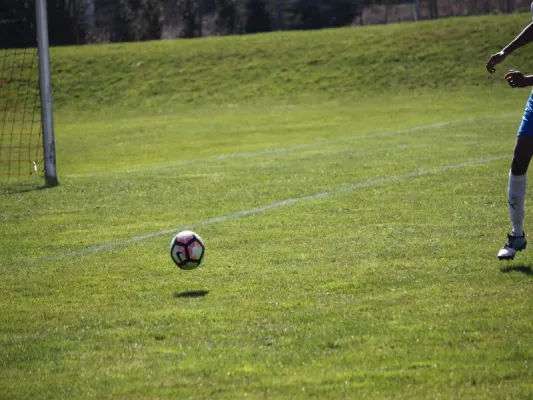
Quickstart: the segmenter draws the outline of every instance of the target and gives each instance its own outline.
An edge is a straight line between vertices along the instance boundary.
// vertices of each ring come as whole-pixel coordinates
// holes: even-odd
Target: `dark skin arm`
[[[505,76],[505,78],[508,82],[509,86],[513,88],[518,87],[526,87],[533,86],[533,75],[524,75],[521,71],[509,70]]]
[[[489,73],[494,73],[496,65],[504,61],[508,55],[512,53],[519,48],[533,41],[533,23],[529,23],[520,34],[503,49],[499,52],[492,55],[487,62],[486,67]],[[506,79],[511,87],[522,87],[533,86],[533,75],[524,75],[521,71],[509,70],[505,76]]]

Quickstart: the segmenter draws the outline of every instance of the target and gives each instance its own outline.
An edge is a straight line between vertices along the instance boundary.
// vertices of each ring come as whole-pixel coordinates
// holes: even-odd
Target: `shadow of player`
[[[519,272],[529,276],[533,276],[533,271],[531,266],[527,265],[519,264],[520,265],[516,265],[505,267],[500,268],[500,271],[503,273]]]

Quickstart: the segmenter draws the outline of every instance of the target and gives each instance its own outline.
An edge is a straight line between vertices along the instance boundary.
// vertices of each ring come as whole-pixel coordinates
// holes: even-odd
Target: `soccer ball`
[[[199,235],[192,231],[187,230],[178,233],[172,240],[170,246],[170,255],[175,264],[180,268],[186,270],[191,270],[196,268],[201,264],[205,251],[205,247],[201,238]]]

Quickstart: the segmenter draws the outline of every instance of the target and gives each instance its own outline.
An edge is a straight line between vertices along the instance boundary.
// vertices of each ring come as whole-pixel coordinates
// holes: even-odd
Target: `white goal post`
[[[47,186],[55,186],[59,184],[56,168],[55,144],[52,99],[48,33],[46,0],[36,0],[36,19],[38,50],[39,81],[41,108],[41,118],[43,137],[43,157],[45,180]]]

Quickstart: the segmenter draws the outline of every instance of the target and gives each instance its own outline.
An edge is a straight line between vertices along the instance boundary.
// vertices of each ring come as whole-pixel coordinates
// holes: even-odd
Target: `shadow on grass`
[[[519,272],[529,276],[533,276],[533,271],[531,266],[527,265],[519,264],[520,265],[516,265],[499,268],[502,273],[504,273]]]
[[[174,295],[175,298],[195,298],[202,297],[206,296],[209,292],[208,290],[199,290],[195,291],[191,291],[181,292],[182,293],[176,292]]]
[[[50,185],[44,184],[46,185],[24,184],[7,184],[0,186],[0,194],[6,195],[26,193],[31,192],[58,187],[58,185]]]

